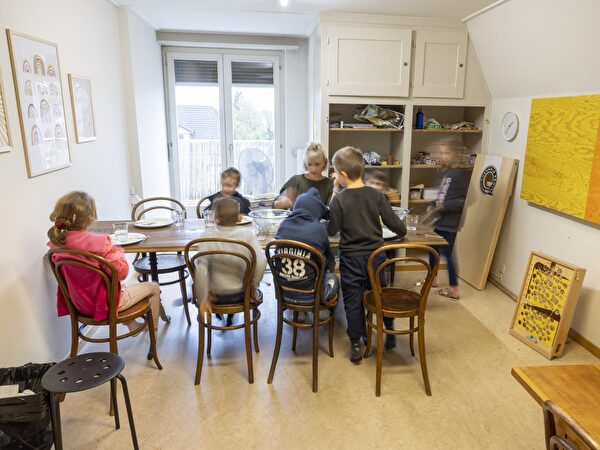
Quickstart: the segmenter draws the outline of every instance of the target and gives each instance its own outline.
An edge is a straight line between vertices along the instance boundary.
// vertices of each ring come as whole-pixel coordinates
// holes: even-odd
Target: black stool
[[[55,446],[56,450],[63,450],[62,441],[60,411],[60,394],[77,392],[97,387],[110,380],[111,399],[114,406],[114,413],[116,430],[120,428],[119,416],[116,395],[116,377],[120,380],[122,385],[134,449],[139,449],[138,445],[127,384],[125,379],[121,374],[125,364],[123,359],[118,355],[106,352],[81,354],[58,363],[48,370],[43,376],[42,385],[50,394],[50,404]]]

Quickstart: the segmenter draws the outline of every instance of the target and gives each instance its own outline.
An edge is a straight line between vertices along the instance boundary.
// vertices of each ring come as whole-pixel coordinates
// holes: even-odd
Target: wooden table
[[[129,232],[139,232],[148,235],[148,238],[140,243],[128,245],[123,247],[126,253],[149,253],[183,251],[187,243],[192,240],[200,237],[205,230],[203,220],[199,219],[186,219],[183,227],[177,228],[173,225],[161,228],[139,228],[130,223]],[[418,244],[433,246],[443,246],[448,244],[447,241],[428,228],[422,227],[418,227],[416,234],[408,233],[401,243]],[[97,221],[91,226],[90,231],[101,233],[111,234],[113,230],[112,225],[115,223],[124,221]],[[339,238],[331,236],[330,241],[332,247],[337,247],[339,244]],[[387,240],[386,243],[393,243],[398,241],[391,240]],[[264,243],[268,242],[268,238]]]
[[[534,399],[541,405],[547,400],[551,400],[557,406],[563,410],[598,442],[600,442],[600,365],[553,365],[549,366],[521,367],[512,369],[512,374]]]
[[[138,228],[130,222],[129,226],[129,232],[138,232],[146,234],[148,238],[136,244],[127,245],[123,247],[126,253],[148,253],[152,281],[158,282],[157,263],[156,253],[184,251],[185,247],[189,241],[200,237],[206,230],[203,219],[186,219],[182,227],[169,226],[160,228]],[[441,246],[448,245],[447,241],[428,228],[420,227],[415,234],[408,234],[401,243],[406,243]],[[97,221],[89,228],[92,232],[109,234],[113,233],[113,224],[119,222],[128,222],[130,221]],[[161,304],[160,313],[162,319],[168,322],[170,318]],[[332,247],[337,247],[339,243],[339,238],[333,236],[330,240]],[[265,244],[271,239],[264,239],[261,244]],[[389,240],[385,243],[392,243],[397,241]]]

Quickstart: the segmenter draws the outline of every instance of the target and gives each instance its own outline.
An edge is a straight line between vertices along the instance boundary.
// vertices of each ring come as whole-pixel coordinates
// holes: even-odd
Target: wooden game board
[[[510,330],[510,334],[516,337],[550,359],[557,357],[562,354],[586,270],[540,253],[532,252],[529,259],[528,270],[524,279]]]

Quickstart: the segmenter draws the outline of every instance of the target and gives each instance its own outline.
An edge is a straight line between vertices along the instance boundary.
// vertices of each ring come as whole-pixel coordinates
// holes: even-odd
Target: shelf
[[[417,165],[413,164],[412,166],[411,164],[411,169],[442,169],[442,165],[419,164]],[[458,165],[454,167],[456,168],[463,169],[473,169],[473,165]]]
[[[482,130],[478,129],[455,130],[445,129],[413,129],[413,132],[418,133],[449,133],[472,134],[482,134]]]
[[[383,132],[400,133],[404,132],[404,129],[388,128],[329,128],[329,132]]]
[[[367,165],[366,164],[365,169],[386,169],[390,170],[395,169],[401,169],[403,165],[399,164],[395,164],[393,165],[381,165],[377,166]]]
[[[434,200],[418,199],[409,199],[409,204],[428,204],[432,202]]]

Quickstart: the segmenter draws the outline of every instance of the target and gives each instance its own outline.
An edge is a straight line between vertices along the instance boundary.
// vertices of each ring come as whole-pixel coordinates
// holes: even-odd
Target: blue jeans
[[[456,262],[452,255],[457,232],[453,232],[441,230],[436,228],[434,231],[441,236],[448,242],[448,246],[436,246],[432,247],[441,255],[443,254],[446,257],[448,270],[449,282],[450,287],[458,287],[457,272],[457,267]],[[433,258],[434,257],[430,256],[430,267],[434,264]]]

